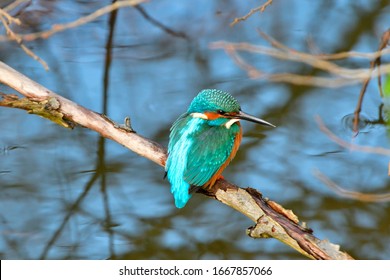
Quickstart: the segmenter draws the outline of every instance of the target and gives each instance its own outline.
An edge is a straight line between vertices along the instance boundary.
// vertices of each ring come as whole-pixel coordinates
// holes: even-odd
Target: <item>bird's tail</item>
[[[175,184],[172,184],[171,189],[171,193],[173,194],[175,202],[176,207],[179,208],[183,208],[191,197],[192,195],[189,190],[190,190],[190,185],[183,180],[182,181],[179,185]]]

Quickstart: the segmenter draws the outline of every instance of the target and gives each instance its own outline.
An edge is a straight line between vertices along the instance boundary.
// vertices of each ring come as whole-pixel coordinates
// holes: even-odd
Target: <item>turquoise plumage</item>
[[[239,103],[229,94],[219,90],[211,89],[207,89],[200,92],[191,103],[188,111],[180,116],[174,123],[171,128],[168,150],[168,158],[166,164],[166,171],[167,177],[171,185],[171,192],[174,196],[176,208],[183,208],[191,197],[190,191],[190,186],[201,187],[211,187],[220,176],[223,170],[234,157],[240,143],[242,134],[239,120],[244,119],[267,125],[274,126],[269,123],[251,116],[242,112]]]

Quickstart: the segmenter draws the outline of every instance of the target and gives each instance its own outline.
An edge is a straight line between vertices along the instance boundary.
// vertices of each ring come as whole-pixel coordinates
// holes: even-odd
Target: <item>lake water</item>
[[[341,197],[315,176],[316,169],[344,188],[352,191],[368,193],[390,193],[388,170],[389,159],[384,156],[345,149],[335,143],[319,129],[314,117],[319,116],[330,130],[342,139],[360,145],[390,148],[386,125],[380,121],[382,100],[375,80],[370,83],[363,103],[362,114],[367,120],[356,137],[352,138],[350,115],[354,112],[361,84],[336,88],[300,86],[250,78],[223,50],[210,48],[210,44],[217,41],[242,42],[265,46],[270,46],[258,33],[259,29],[289,47],[304,52],[333,53],[348,51],[373,52],[377,50],[382,33],[390,27],[390,8],[388,1],[276,1],[261,14],[257,13],[233,27],[228,26],[236,17],[243,16],[262,1],[219,0],[215,1],[162,1],[143,3],[142,8],[149,16],[131,7],[119,10],[115,23],[106,15],[82,26],[59,33],[51,37],[24,43],[49,64],[48,72],[36,61],[27,56],[15,43],[0,42],[0,60],[61,95],[97,112],[104,112],[112,119],[121,123],[126,116],[131,116],[133,128],[140,134],[167,146],[170,125],[186,110],[193,97],[203,88],[217,88],[228,91],[240,101],[243,110],[277,125],[274,129],[243,123],[244,139],[236,157],[224,173],[225,178],[243,187],[250,186],[289,209],[314,230],[316,236],[340,245],[342,250],[359,259],[390,259],[390,202],[369,203]],[[70,130],[20,110],[0,107],[0,258],[6,259],[305,259],[301,255],[274,239],[253,240],[244,233],[253,222],[227,206],[201,195],[195,195],[184,209],[176,209],[162,168],[110,140],[101,139],[96,133],[80,127]],[[22,11],[21,18],[25,24],[14,29],[21,33],[47,30],[52,24],[69,22],[103,7],[102,1],[33,1],[31,5]],[[246,60],[265,72],[278,73],[285,72],[321,76],[326,75],[304,64],[283,61],[257,54],[242,54]],[[369,59],[352,59],[337,62],[341,67],[369,68]],[[104,63],[109,50],[112,54],[110,66]],[[114,32],[112,45],[107,47],[111,28]],[[0,85],[0,92],[11,93],[8,88]],[[388,55],[381,63],[389,63]]]

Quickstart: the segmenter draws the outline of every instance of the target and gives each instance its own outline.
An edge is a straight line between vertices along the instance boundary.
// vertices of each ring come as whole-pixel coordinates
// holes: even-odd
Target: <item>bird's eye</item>
[[[226,113],[226,112],[222,110],[218,110],[217,113],[221,115],[225,115]]]

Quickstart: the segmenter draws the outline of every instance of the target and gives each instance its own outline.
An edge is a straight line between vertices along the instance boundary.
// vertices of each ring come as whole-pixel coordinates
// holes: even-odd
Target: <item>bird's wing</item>
[[[173,140],[169,142],[170,145],[174,145],[184,132],[183,128],[185,127],[191,117],[188,113],[184,113],[175,121],[170,129],[170,140]]]
[[[205,185],[219,169],[228,159],[233,148],[236,135],[233,130],[229,130],[222,126],[210,126],[208,129],[202,130],[193,135],[193,142],[188,152],[187,164],[184,173],[184,180],[191,185],[200,186]]]
[[[184,113],[174,122],[170,130],[170,140],[168,144],[168,155],[172,152],[175,145],[179,140],[183,133],[183,129],[188,121],[190,117],[188,113]],[[170,164],[166,164],[166,172]],[[169,162],[170,161],[166,162],[169,163]]]

